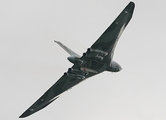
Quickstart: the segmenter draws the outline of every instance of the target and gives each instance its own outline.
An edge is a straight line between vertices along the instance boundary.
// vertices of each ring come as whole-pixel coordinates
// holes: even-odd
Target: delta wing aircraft
[[[135,5],[133,2],[130,2],[119,15],[113,22],[106,30],[97,40],[90,48],[88,48],[86,52],[81,56],[80,56],[64,45],[60,42],[56,41],[55,42],[62,47],[65,51],[69,53],[70,55],[67,59],[74,64],[71,68],[69,68],[67,72],[65,72],[63,76],[49,89],[31,106],[19,117],[23,118],[28,116],[44,108],[59,97],[61,93],[65,92],[66,91],[79,83],[84,80],[88,78],[98,74],[105,71],[116,72],[120,71],[121,70],[121,66],[119,64],[112,60],[114,52],[115,47],[120,36],[132,17]]]

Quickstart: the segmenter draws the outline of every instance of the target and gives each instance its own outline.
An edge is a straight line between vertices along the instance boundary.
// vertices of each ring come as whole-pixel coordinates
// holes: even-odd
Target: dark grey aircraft
[[[114,61],[112,61],[113,56],[115,47],[120,36],[132,17],[135,5],[133,2],[130,2],[124,9],[120,14],[106,30],[90,48],[88,48],[86,52],[81,57],[70,49],[68,48],[60,42],[56,41],[54,41],[58,44],[71,55],[67,59],[74,64],[71,68],[69,68],[67,72],[65,72],[63,76],[49,89],[30,107],[19,117],[21,118],[26,117],[42,109],[58,98],[60,94],[66,91],[82,81],[90,77],[98,74],[105,71],[116,72],[120,71],[121,70],[121,66],[117,63]]]

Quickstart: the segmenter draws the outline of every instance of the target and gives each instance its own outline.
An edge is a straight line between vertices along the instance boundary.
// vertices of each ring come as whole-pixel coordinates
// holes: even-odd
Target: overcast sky
[[[60,41],[80,55],[90,47],[119,14],[130,1],[126,0],[51,0],[6,0],[0,2],[0,93],[1,97],[0,104],[0,120],[18,120],[20,115],[28,108],[51,86],[55,83],[72,64],[67,60],[68,54],[53,41],[56,40]],[[166,40],[165,33],[166,19],[165,15],[166,9],[164,0],[134,0],[136,5],[133,17],[119,40],[115,50],[114,59],[124,68],[118,73],[105,72],[96,76],[90,78],[68,91],[59,98],[44,109],[26,118],[28,120],[166,120],[166,79],[165,75],[166,63]]]

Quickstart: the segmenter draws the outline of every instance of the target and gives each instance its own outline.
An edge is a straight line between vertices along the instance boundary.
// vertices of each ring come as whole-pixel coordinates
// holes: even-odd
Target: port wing
[[[67,75],[63,75],[56,83],[41,96],[36,102],[23,113],[20,117],[21,118],[27,117],[28,116],[44,108],[52,102],[59,97],[59,95],[73,86],[78,83],[80,82],[74,78],[66,76]]]
[[[95,72],[90,70],[90,69],[83,68],[79,69],[81,68],[74,66],[76,67],[73,67],[69,70],[51,87],[41,96],[38,100],[23,113],[20,117],[21,118],[27,117],[28,116],[44,108],[58,98],[60,94],[64,93],[66,91],[79,83],[87,78],[92,76],[96,74]]]

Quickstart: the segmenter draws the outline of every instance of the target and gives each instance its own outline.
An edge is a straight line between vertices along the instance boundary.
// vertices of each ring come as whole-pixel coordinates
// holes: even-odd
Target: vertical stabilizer
[[[80,58],[80,56],[76,53],[61,43],[62,42],[56,41],[54,39],[54,43],[55,42],[60,46],[67,52],[71,55],[69,56],[72,56]]]

